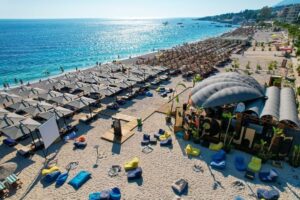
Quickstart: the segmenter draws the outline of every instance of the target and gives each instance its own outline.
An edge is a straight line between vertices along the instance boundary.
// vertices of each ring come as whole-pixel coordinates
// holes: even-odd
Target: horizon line
[[[59,18],[61,17],[55,18],[0,18],[0,20],[58,20],[75,19],[96,19],[113,20],[144,20],[161,19],[183,19],[181,18],[190,19],[194,19],[208,17],[206,16],[188,16],[186,17],[159,17],[141,18],[134,17],[132,18],[117,18],[99,17],[67,17]]]

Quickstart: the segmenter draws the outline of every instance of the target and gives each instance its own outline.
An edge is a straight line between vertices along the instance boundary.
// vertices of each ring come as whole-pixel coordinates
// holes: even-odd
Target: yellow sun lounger
[[[166,131],[164,134],[159,137],[159,138],[161,141],[166,140],[170,137],[171,137],[171,134],[170,133]]]
[[[138,167],[139,159],[136,157],[135,156],[132,160],[126,163],[125,163],[124,167],[125,171],[126,171],[134,169]]]
[[[190,144],[186,146],[185,150],[187,155],[194,156],[199,156],[200,154],[200,149],[194,148],[193,148]]]
[[[261,168],[261,166],[262,160],[260,158],[253,156],[250,163],[248,165],[248,169],[249,169],[254,172],[259,172]]]
[[[217,143],[219,144],[210,143],[209,148],[210,150],[217,151],[221,150],[223,147],[223,143],[221,142]]]
[[[55,171],[59,171],[59,168],[56,166],[54,166],[48,169],[43,169],[42,172],[43,177],[44,176],[49,174]]]

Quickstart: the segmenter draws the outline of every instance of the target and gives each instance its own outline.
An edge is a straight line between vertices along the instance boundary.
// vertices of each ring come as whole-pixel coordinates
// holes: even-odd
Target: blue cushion
[[[225,160],[226,158],[226,152],[225,151],[221,149],[222,150],[220,150],[212,156],[212,160],[215,162],[219,162]]]
[[[257,192],[257,197],[260,199],[271,200],[275,200],[279,199],[280,195],[280,193],[276,190],[274,189],[270,190],[262,189],[258,189]]]
[[[127,176],[128,180],[132,180],[141,178],[142,174],[142,169],[143,168],[139,167],[133,170],[128,171]]]
[[[172,145],[172,138],[170,137],[166,140],[164,140],[160,142],[160,146],[167,146]]]
[[[55,181],[56,181],[57,177],[62,173],[59,171],[55,171],[51,173],[46,175],[44,178],[44,181],[47,183],[51,183]]]
[[[69,184],[75,188],[73,189],[77,189],[76,190],[80,188],[83,184],[91,178],[91,173],[86,171],[80,171],[70,182],[69,180]]]
[[[56,182],[56,186],[62,186],[64,184],[68,177],[68,172],[66,172],[61,174],[57,177]]]
[[[121,192],[119,188],[116,187],[112,189],[110,193],[110,196],[111,200],[120,200],[121,198]]]
[[[93,192],[95,193],[90,193],[89,196],[89,200],[100,200],[100,197],[101,193],[99,192]]]
[[[235,161],[234,165],[235,163],[235,168],[239,171],[246,171],[247,167],[245,163],[244,158],[240,156],[236,156],[238,157],[235,157]]]

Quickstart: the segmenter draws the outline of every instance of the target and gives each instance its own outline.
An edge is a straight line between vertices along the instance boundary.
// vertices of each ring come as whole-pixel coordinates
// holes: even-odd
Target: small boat
[[[232,27],[232,25],[228,24],[226,25],[224,26],[226,27]]]
[[[167,21],[162,23],[162,24],[166,26],[167,25],[170,23]]]
[[[220,25],[215,25],[215,27],[223,27]]]
[[[176,24],[178,25],[182,25],[184,23],[180,22],[178,23]]]

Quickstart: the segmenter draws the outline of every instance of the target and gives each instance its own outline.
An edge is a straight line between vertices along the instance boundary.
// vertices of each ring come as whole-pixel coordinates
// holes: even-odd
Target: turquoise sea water
[[[103,63],[119,58],[126,58],[151,52],[155,50],[169,48],[182,43],[195,41],[218,35],[233,29],[225,26],[219,27],[210,22],[198,21],[190,19],[146,20],[125,20],[91,19],[74,19],[70,20],[0,20],[0,83],[2,88],[3,83],[7,82],[13,85],[15,79],[21,79],[25,82],[47,78],[45,71],[50,72],[50,76],[61,74],[60,67],[63,67],[67,71],[73,70],[77,67],[82,68],[93,65],[98,61]],[[170,22],[167,26],[162,23],[166,21]]]

